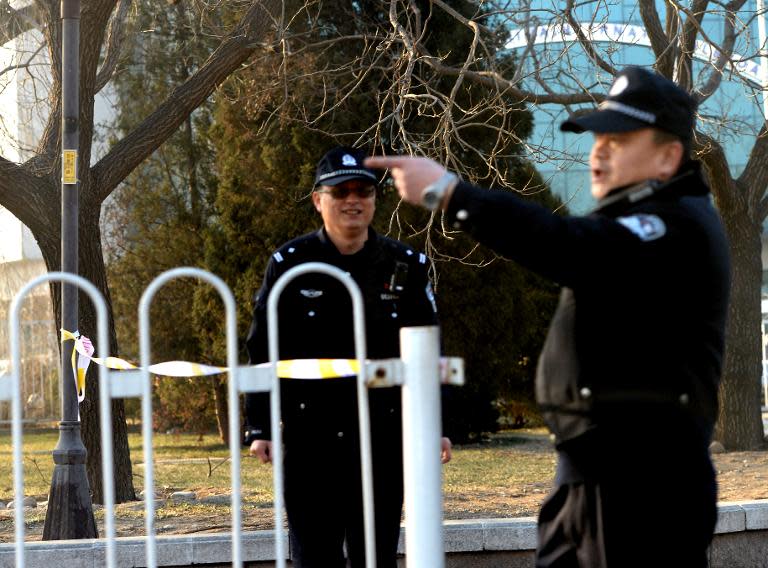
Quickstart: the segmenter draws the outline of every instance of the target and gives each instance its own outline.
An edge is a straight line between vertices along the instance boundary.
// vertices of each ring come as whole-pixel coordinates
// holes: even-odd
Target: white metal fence
[[[280,394],[277,364],[279,358],[277,306],[280,295],[290,281],[303,274],[317,272],[336,278],[346,287],[352,299],[355,348],[358,367],[357,383],[367,567],[375,568],[375,539],[368,387],[403,385],[404,479],[406,520],[406,556],[409,566],[440,568],[444,567],[440,454],[440,373],[447,382],[459,384],[463,381],[462,361],[454,358],[439,361],[439,330],[435,327],[402,328],[401,333],[401,358],[367,362],[363,300],[359,289],[349,274],[335,267],[321,263],[307,263],[290,269],[276,283],[268,301],[268,328],[270,365],[266,367],[239,367],[238,358],[235,299],[231,291],[219,277],[200,269],[183,267],[170,270],[157,277],[145,290],[139,304],[140,369],[116,372],[99,365],[102,462],[104,481],[106,566],[117,567],[111,415],[111,398],[141,397],[142,432],[145,468],[144,481],[146,566],[154,568],[157,564],[155,516],[151,381],[151,330],[149,309],[155,293],[170,280],[183,277],[195,277],[207,282],[217,290],[225,305],[231,472],[232,566],[242,567],[241,511],[239,394],[270,391],[272,431],[276,438],[273,445],[275,537],[277,567],[284,568],[287,556],[287,539],[283,528],[283,471],[280,420]],[[104,360],[108,355],[107,305],[96,288],[83,278],[65,273],[51,273],[30,281],[14,299],[9,317],[12,370],[0,376],[0,400],[11,400],[14,471],[16,567],[24,568],[24,512],[20,502],[24,495],[22,457],[22,409],[20,380],[19,305],[29,291],[42,283],[56,280],[75,285],[86,292],[96,307],[98,328],[98,356]]]
[[[33,279],[20,290],[12,301],[8,322],[11,358],[11,370],[0,376],[0,400],[11,400],[14,488],[15,555],[17,568],[25,568],[24,545],[25,534],[24,517],[24,509],[21,503],[24,496],[22,450],[22,416],[23,412],[21,380],[21,345],[19,329],[20,314],[22,302],[29,292],[40,284],[57,281],[74,285],[86,292],[95,306],[97,314],[99,351],[99,356],[105,357],[108,347],[107,308],[103,297],[96,287],[81,277],[67,273],[53,272]],[[106,368],[100,366],[99,377],[102,384],[106,381]],[[105,448],[105,453],[108,446],[111,461],[111,433]],[[102,433],[102,445],[105,439]]]

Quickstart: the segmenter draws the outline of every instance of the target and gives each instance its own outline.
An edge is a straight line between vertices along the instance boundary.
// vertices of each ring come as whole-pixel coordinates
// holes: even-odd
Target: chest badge
[[[310,289],[301,289],[300,292],[301,295],[307,298],[317,298],[323,295],[323,291],[322,290]]]

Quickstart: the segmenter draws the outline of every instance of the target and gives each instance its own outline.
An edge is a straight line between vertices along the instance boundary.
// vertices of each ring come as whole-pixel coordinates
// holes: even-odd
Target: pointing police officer
[[[266,314],[268,294],[279,277],[292,267],[305,262],[325,262],[348,272],[361,289],[365,306],[367,355],[373,359],[399,357],[399,329],[406,326],[437,325],[436,307],[427,271],[427,257],[396,241],[378,234],[370,226],[375,208],[378,176],[364,165],[365,153],[353,148],[336,147],[318,162],[312,200],[323,221],[322,229],[287,242],[272,255],[260,290],[256,295],[253,319],[247,342],[251,364],[268,361]],[[300,568],[340,568],[345,566],[344,543],[352,568],[364,567],[364,542],[356,383],[348,379],[304,380],[281,380],[286,505],[293,566]],[[351,300],[344,285],[328,275],[308,274],[296,278],[283,290],[278,306],[280,359],[355,358]],[[400,390],[394,387],[373,389],[369,392],[374,488],[377,567],[395,568],[403,499],[402,440]],[[273,459],[268,395],[263,393],[246,396],[246,438],[251,453],[266,463]],[[442,463],[451,459],[450,441],[441,439]]]
[[[537,567],[707,566],[706,552],[716,522],[716,481],[708,450],[717,411],[717,392],[722,363],[730,273],[726,238],[698,163],[689,159],[697,103],[686,92],[660,75],[638,67],[629,67],[618,74],[605,101],[594,112],[566,120],[561,130],[595,134],[589,159],[592,193],[598,203],[596,210],[585,217],[561,217],[504,191],[483,190],[461,181],[438,164],[425,158],[379,157],[365,161],[371,167],[388,168],[402,197],[408,202],[445,210],[450,225],[468,231],[480,242],[563,285],[561,298],[540,356],[536,382],[537,401],[555,439],[559,459],[554,488],[540,511]]]

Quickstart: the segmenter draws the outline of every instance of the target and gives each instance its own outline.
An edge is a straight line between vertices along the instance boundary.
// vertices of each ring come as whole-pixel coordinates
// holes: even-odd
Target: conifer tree
[[[405,79],[400,67],[391,63],[402,55],[403,44],[374,43],[390,26],[387,4],[376,2],[326,4],[306,12],[286,30],[287,51],[260,58],[226,87],[226,97],[218,98],[210,142],[216,148],[219,183],[216,200],[217,222],[209,227],[206,263],[236,289],[243,335],[248,326],[252,296],[259,287],[269,255],[286,240],[317,228],[321,222],[310,201],[315,162],[331,147],[338,144],[362,146],[373,152],[420,152],[451,163],[468,179],[488,186],[525,188],[529,196],[555,209],[559,204],[522,156],[521,141],[531,132],[531,114],[518,102],[500,99],[497,92],[436,74],[426,64],[409,68],[409,96],[399,98]],[[442,226],[440,218],[400,205],[394,191],[386,186],[378,196],[374,228],[429,254],[433,262],[445,353],[467,358],[467,386],[455,392],[448,418],[456,439],[495,429],[494,398],[531,398],[533,369],[545,326],[554,305],[554,287]],[[445,63],[461,65],[475,38],[473,31],[443,10],[432,10],[430,2],[413,2],[419,13],[407,20],[408,25],[421,25],[424,45]],[[498,46],[502,31],[485,28],[482,32],[486,47]],[[466,2],[445,2],[451,10],[467,12]],[[468,60],[470,68],[481,69],[483,62]],[[504,61],[501,52],[483,54]]]

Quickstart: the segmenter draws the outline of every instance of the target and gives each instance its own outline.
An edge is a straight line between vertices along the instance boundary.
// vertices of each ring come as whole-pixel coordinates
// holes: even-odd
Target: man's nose
[[[360,200],[361,199],[359,195],[356,190],[351,190],[345,197],[342,201],[349,202],[356,202]]]

